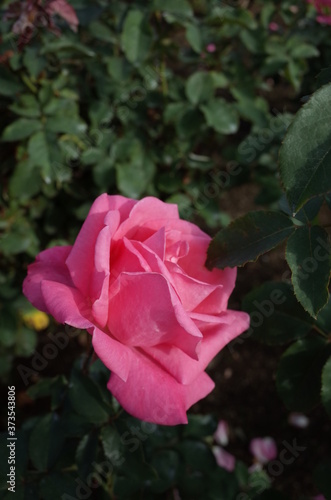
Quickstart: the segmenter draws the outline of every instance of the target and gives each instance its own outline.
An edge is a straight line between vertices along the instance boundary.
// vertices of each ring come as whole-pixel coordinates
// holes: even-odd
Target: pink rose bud
[[[214,438],[217,444],[224,446],[228,445],[229,439],[229,427],[227,422],[223,420],[220,420],[218,424],[217,428],[214,434]]]
[[[275,22],[270,22],[269,25],[269,30],[275,32],[279,30],[279,25]]]
[[[318,14],[316,18],[316,19],[320,24],[324,24],[331,25],[331,0],[306,0],[313,5],[316,10]]]
[[[218,446],[214,446],[212,449],[214,455],[218,466],[223,468],[230,472],[234,471],[235,465],[235,457],[222,448]]]
[[[289,415],[288,420],[289,424],[295,427],[305,429],[303,428],[307,428],[309,424],[309,419],[303,414],[294,412]]]
[[[212,53],[216,51],[216,45],[213,43],[211,43],[206,46],[206,50],[208,53]]]
[[[273,438],[269,437],[265,437],[263,438],[255,438],[251,441],[250,446],[250,450],[256,460],[262,464],[266,464],[277,457],[277,447],[275,442]]]
[[[205,264],[207,251],[211,238],[194,224],[180,219],[177,205],[165,203],[153,197],[148,197],[139,201],[116,195],[101,194],[94,202],[73,246],[57,246],[41,252],[30,266],[23,284],[23,292],[33,305],[42,311],[52,315],[56,321],[87,330],[92,336],[92,343],[96,354],[111,372],[107,387],[126,411],[137,418],[157,424],[172,425],[187,423],[187,410],[214,389],[214,383],[205,370],[210,361],[232,340],[249,327],[249,316],[243,312],[228,310],[228,300],[235,284],[236,268],[206,270]]]

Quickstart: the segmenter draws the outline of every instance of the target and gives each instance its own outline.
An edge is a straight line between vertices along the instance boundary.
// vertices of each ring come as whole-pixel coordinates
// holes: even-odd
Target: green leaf
[[[148,54],[151,46],[152,40],[148,23],[146,21],[144,14],[138,10],[130,10],[125,20],[121,37],[121,46],[129,61],[133,63],[144,60]]]
[[[178,479],[180,466],[180,461],[178,453],[173,450],[170,449],[166,450],[159,450],[155,453],[153,455],[150,462],[151,466],[153,467],[157,474],[157,478],[151,481],[150,485],[151,489],[154,493],[162,493],[166,491],[170,488],[175,485]]]
[[[331,498],[331,484],[330,480],[331,474],[331,460],[327,459],[317,465],[313,472],[313,476],[314,482],[320,492],[324,495],[327,500]]]
[[[212,415],[188,415],[188,423],[183,429],[183,437],[190,437],[201,438],[213,435],[216,430],[218,422],[216,418]]]
[[[189,24],[186,29],[186,38],[190,45],[196,53],[200,54],[202,50],[202,41],[200,29],[194,24]]]
[[[327,333],[331,331],[331,295],[328,302],[319,313],[317,317],[316,323],[318,327],[322,329],[325,333]]]
[[[293,290],[290,284],[282,282],[269,282],[255,289],[245,296],[242,303],[243,310],[249,313],[251,317],[250,328],[246,336],[251,335],[252,338],[269,345],[281,345],[298,339],[308,334],[312,327],[314,322],[310,315],[305,312],[294,296]]]
[[[47,414],[38,421],[31,433],[29,443],[29,453],[34,466],[41,471],[46,471],[48,468],[53,466],[58,458],[64,444],[65,436],[61,428],[59,417],[55,412],[51,414]]]
[[[186,83],[186,95],[190,102],[194,105],[210,100],[212,98],[214,90],[213,84],[213,80],[211,76],[208,72],[200,71],[195,73],[190,76]]]
[[[331,356],[326,363],[323,369],[322,374],[322,385],[321,396],[322,402],[326,410],[331,417]]]
[[[280,171],[282,180],[292,212],[296,212],[308,200],[314,196],[327,193],[331,190],[331,128],[324,125],[329,122],[329,111],[331,104],[331,84],[328,84],[313,94],[309,100],[297,114],[289,128],[280,151]]]
[[[329,67],[321,70],[319,74],[316,77],[316,83],[319,87],[323,85],[327,84],[331,82],[331,67]]]
[[[78,488],[77,483],[77,479],[65,473],[53,472],[47,475],[40,479],[40,498],[50,500],[71,500],[76,499],[76,495],[80,497],[80,496],[84,494],[86,498],[86,491],[90,491],[92,494],[92,490],[84,483],[85,489],[82,488],[80,482],[78,482],[80,489]],[[85,492],[77,495],[76,490]]]
[[[257,211],[248,213],[248,214],[235,220],[227,227],[221,230],[214,238],[209,245],[207,263],[208,268],[217,267],[222,268],[240,266],[248,262],[256,260],[260,255],[268,251],[276,246],[293,233],[295,229],[291,219],[279,212],[273,211]]]
[[[100,433],[100,437],[104,451],[105,455],[112,463],[119,459],[123,453],[123,445],[120,434],[115,426],[107,426],[103,427]]]
[[[215,460],[212,452],[208,446],[203,442],[199,440],[190,439],[186,439],[178,442],[177,448],[181,456],[182,460],[189,469],[196,471],[208,473],[212,471],[215,466]]]
[[[319,403],[320,399],[321,385],[321,375],[323,366],[330,353],[330,347],[325,340],[316,336],[299,340],[287,349],[281,358],[277,374],[276,381],[277,389],[287,408],[294,411],[307,411]]]
[[[17,333],[15,351],[16,356],[22,356],[26,357],[31,356],[34,352],[36,348],[37,344],[37,335],[35,331],[27,328],[23,326],[19,326]]]
[[[154,0],[153,6],[155,10],[159,10],[168,12],[172,14],[186,16],[192,16],[193,14],[192,8],[188,0]]]
[[[51,409],[54,410],[58,407],[61,402],[64,389],[67,387],[67,380],[62,374],[53,378],[46,377],[40,380],[35,384],[28,389],[28,394],[30,398],[35,399],[51,396]]]
[[[310,200],[296,213],[295,218],[295,219],[300,221],[304,223],[308,223],[314,219],[316,217],[320,210],[322,206],[323,202],[323,197],[314,197],[314,198]],[[291,212],[289,211],[289,215],[291,215]]]
[[[17,198],[20,202],[24,202],[30,199],[38,193],[40,192],[43,182],[38,168],[29,160],[29,159],[20,161],[16,166],[13,174],[9,180],[9,190],[10,194],[13,198]]]
[[[155,165],[147,155],[141,142],[135,138],[125,137],[125,138],[117,142],[115,150],[116,162],[117,185],[123,195],[133,198],[138,198],[146,191],[149,184],[153,178],[155,171]]]
[[[69,393],[69,399],[74,409],[77,413],[96,425],[104,423],[108,420],[109,416],[108,410],[102,399],[97,386],[90,378],[78,372],[74,369],[70,380]]]
[[[21,118],[8,125],[4,130],[2,136],[2,141],[17,141],[28,138],[30,136],[41,129],[42,127],[41,121],[31,119]]]
[[[97,433],[94,428],[90,433],[84,436],[79,443],[76,452],[76,461],[80,477],[84,480],[93,470],[93,464],[97,459],[98,441],[98,437]]]
[[[290,237],[287,244],[286,253],[286,259],[292,272],[292,280],[295,294],[298,300],[314,319],[321,308],[327,303],[329,294],[328,291],[328,286],[331,270],[331,247],[329,241],[328,235],[324,229],[318,226],[304,226],[298,228]]]
[[[46,183],[51,183],[51,173],[50,154],[48,142],[47,137],[44,131],[40,131],[30,137],[28,146],[28,150],[29,158],[32,164],[41,168],[42,176]]]
[[[238,113],[234,105],[226,102],[223,98],[209,100],[207,104],[200,106],[200,108],[204,114],[208,125],[213,128],[217,132],[227,135],[236,133],[238,129],[239,125],[239,118]]]
[[[208,500],[229,500],[240,499],[238,483],[233,473],[231,473],[221,467],[217,467],[212,473],[208,475]],[[247,500],[252,497],[248,496]],[[244,500],[246,497],[243,497]]]
[[[312,57],[318,57],[320,54],[318,49],[313,45],[305,43],[300,43],[299,45],[297,44],[294,45],[290,52],[291,56],[296,59],[306,59]]]
[[[7,73],[6,71],[5,75],[0,77],[0,95],[3,95],[9,97],[15,96],[15,95],[24,90],[24,88],[23,84],[15,79],[13,74],[9,72]]]
[[[35,118],[39,117],[41,113],[40,111],[40,107],[39,103],[37,99],[34,95],[28,94],[21,94],[19,100],[10,106],[9,105],[9,109],[17,114],[26,118]]]
[[[9,309],[2,309],[0,317],[0,345],[5,347],[9,347],[15,344],[16,338],[17,321],[15,315],[14,311]]]
[[[60,115],[55,115],[49,117],[46,122],[45,126],[46,130],[50,132],[67,134],[78,135],[86,132],[87,127],[85,123],[78,117],[71,117]]]

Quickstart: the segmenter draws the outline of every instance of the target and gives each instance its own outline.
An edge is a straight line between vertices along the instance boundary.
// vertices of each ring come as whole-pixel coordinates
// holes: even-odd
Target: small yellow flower
[[[43,312],[36,310],[35,310],[24,313],[22,316],[24,322],[28,327],[32,328],[37,331],[40,331],[46,328],[49,324],[49,319],[48,315]]]

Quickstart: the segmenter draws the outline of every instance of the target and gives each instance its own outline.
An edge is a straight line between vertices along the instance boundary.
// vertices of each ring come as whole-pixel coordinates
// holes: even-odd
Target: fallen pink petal
[[[265,437],[263,438],[255,438],[251,440],[249,448],[252,454],[256,460],[262,464],[266,464],[276,458],[278,453],[276,444],[273,438],[269,437]]]
[[[304,429],[308,427],[310,422],[309,418],[305,415],[301,413],[291,412],[288,418],[288,420],[289,424],[295,427],[299,428]]]
[[[235,469],[235,465],[236,461],[234,456],[219,446],[214,446],[212,449],[214,455],[218,466],[223,468],[230,472],[231,472]]]
[[[223,420],[219,420],[217,428],[214,434],[214,439],[216,443],[222,446],[227,446],[229,442],[229,426],[227,422]]]

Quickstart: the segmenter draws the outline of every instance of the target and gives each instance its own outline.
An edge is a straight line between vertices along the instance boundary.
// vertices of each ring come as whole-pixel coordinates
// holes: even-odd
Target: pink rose
[[[322,24],[326,24],[331,25],[331,0],[306,0],[314,6],[318,13],[319,14],[316,18],[317,21]]]
[[[249,317],[246,313],[227,310],[228,299],[234,287],[237,270],[231,269],[207,271],[204,265],[210,237],[193,224],[179,219],[177,206],[164,203],[152,196],[139,201],[103,194],[94,202],[73,246],[55,247],[41,252],[28,270],[28,275],[23,284],[23,292],[34,306],[53,315],[56,321],[89,330],[96,354],[111,371],[108,387],[126,411],[140,419],[159,424],[174,425],[187,422],[186,410],[213,390],[214,384],[204,370],[213,357],[229,342],[248,327]]]

